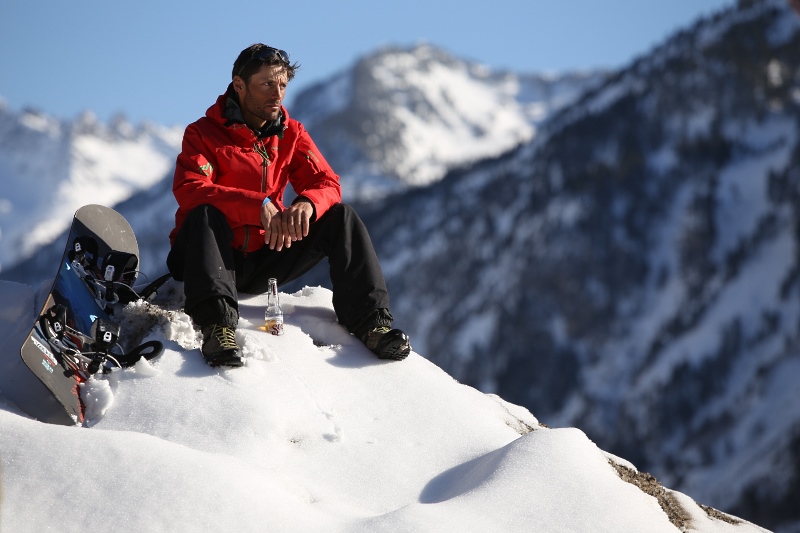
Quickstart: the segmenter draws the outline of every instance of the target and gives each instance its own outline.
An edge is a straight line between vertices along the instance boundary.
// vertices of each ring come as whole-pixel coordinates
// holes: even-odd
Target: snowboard
[[[115,306],[141,297],[133,287],[138,271],[138,244],[130,224],[117,211],[101,205],[88,205],[79,209],[75,214],[58,270],[50,288],[20,349],[21,359],[28,371],[20,370],[5,376],[1,386],[3,394],[28,414],[44,422],[66,425],[75,425],[84,423],[85,408],[80,395],[81,384],[100,371],[133,365],[141,356],[150,359],[164,351],[160,342],[152,341],[128,351],[119,344],[120,326],[112,319]],[[151,294],[156,287],[150,286],[144,292]],[[163,283],[167,277],[161,277],[156,283]]]

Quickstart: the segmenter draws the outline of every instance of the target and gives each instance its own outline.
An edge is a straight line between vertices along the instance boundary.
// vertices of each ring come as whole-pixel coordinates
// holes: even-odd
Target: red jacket
[[[179,206],[176,215],[176,225],[170,235],[171,243],[189,211],[200,205],[211,204],[224,213],[233,231],[234,237],[231,244],[237,249],[248,252],[256,250],[264,245],[260,216],[263,201],[268,195],[279,210],[284,210],[283,197],[288,182],[297,194],[313,203],[316,218],[321,217],[332,205],[341,201],[339,178],[321,154],[301,123],[289,117],[284,107],[285,128],[282,138],[276,135],[260,139],[243,123],[229,121],[224,114],[228,96],[223,93],[201,119],[188,126],[183,137],[182,150],[177,159],[173,185],[173,191]]]

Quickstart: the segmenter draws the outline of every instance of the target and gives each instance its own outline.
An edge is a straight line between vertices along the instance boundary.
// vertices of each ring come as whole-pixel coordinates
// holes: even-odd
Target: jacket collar
[[[218,119],[222,120],[225,127],[229,127],[235,124],[240,124],[246,126],[241,109],[238,96],[233,88],[231,83],[224,94],[219,97],[216,105],[209,109],[209,114],[214,110],[214,114],[218,114]],[[271,122],[266,124],[259,130],[252,130],[258,138],[263,138],[276,135],[282,140],[284,132],[287,127],[286,122],[287,114],[283,106],[279,118]]]

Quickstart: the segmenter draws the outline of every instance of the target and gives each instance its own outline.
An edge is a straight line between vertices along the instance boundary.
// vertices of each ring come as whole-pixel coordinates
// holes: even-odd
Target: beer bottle
[[[265,310],[265,329],[270,333],[274,335],[283,335],[283,314],[280,305],[277,287],[277,280],[271,277],[268,281],[268,289],[267,304]]]

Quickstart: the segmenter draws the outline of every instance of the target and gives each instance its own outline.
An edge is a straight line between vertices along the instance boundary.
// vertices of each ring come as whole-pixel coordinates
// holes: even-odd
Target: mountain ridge
[[[77,208],[99,198],[112,205],[156,184],[174,164],[174,157],[179,149],[183,128],[169,128],[150,123],[133,126],[121,114],[107,124],[102,123],[89,111],[70,121],[62,121],[34,109],[27,109],[17,113],[0,104],[0,178],[6,187],[0,198],[0,270],[12,269],[20,260],[30,257],[68,227]]]
[[[371,200],[412,187],[426,185],[441,179],[450,169],[500,154],[535,137],[536,127],[553,113],[567,105],[583,91],[603,78],[604,72],[568,73],[557,75],[520,74],[493,70],[485,66],[460,59],[441,49],[425,44],[409,47],[385,47],[357,61],[353,68],[321,82],[298,95],[293,102],[293,114],[313,132],[322,152],[343,177],[344,196],[348,199]]]

